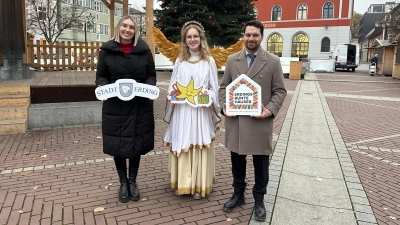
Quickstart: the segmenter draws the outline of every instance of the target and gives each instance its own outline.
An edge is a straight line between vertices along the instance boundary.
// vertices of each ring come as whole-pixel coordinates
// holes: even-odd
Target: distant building
[[[110,40],[110,14],[109,9],[105,6],[101,0],[61,0],[61,9],[69,7],[73,5],[84,8],[85,12],[83,18],[80,19],[75,26],[63,31],[57,39],[59,41],[84,42],[86,32],[86,42],[104,42]],[[56,3],[56,0],[51,0],[50,9],[47,9],[47,1],[44,1],[40,6],[36,5],[35,6],[27,4],[27,16],[28,20],[33,7],[36,7],[38,12],[41,17],[45,18],[50,13],[53,17],[52,10]],[[114,11],[115,16],[114,20],[117,22],[123,15],[123,8],[122,1],[116,0]],[[38,40],[45,41],[44,36],[40,34],[40,31],[27,27],[31,34],[35,35],[34,41]],[[61,18],[60,24],[66,18]]]
[[[137,24],[138,25],[140,30],[140,35],[143,36],[141,37],[146,36],[146,11],[144,7],[143,10],[138,9],[131,7],[129,7],[129,14]]]
[[[270,52],[276,55],[284,57],[296,57],[305,58],[309,57],[318,58],[329,58],[331,54],[330,50],[332,46],[342,43],[351,43],[351,34],[350,29],[352,21],[354,0],[303,0],[281,1],[259,0],[254,4],[257,9],[258,15],[258,20],[264,24],[264,39],[262,46]]]
[[[360,45],[360,62],[369,62],[371,55],[371,47],[373,43],[375,38],[382,39],[388,39],[383,37],[384,32],[382,27],[375,27],[375,23],[378,21],[381,21],[385,19],[385,16],[399,3],[393,2],[387,2],[383,4],[371,4],[360,20],[358,34],[358,41]]]
[[[59,37],[59,41],[74,41],[85,42],[85,22],[87,23],[87,28],[86,32],[87,38],[87,42],[91,42],[95,41],[104,42],[110,40],[110,28],[110,14],[109,9],[103,4],[101,0],[61,0],[65,4],[79,4],[82,6],[88,7],[87,15],[86,17],[87,21],[81,21],[79,25],[75,28],[65,30]],[[123,5],[117,1],[115,2],[114,15],[115,26],[118,21],[123,15]]]

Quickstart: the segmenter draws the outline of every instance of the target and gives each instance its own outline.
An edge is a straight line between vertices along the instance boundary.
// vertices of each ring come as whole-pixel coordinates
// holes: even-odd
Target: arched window
[[[282,56],[283,40],[281,36],[280,35],[275,33],[276,34],[272,34],[268,39],[267,44],[267,49],[269,53],[276,55],[279,57],[283,57]]]
[[[293,37],[292,44],[291,57],[307,58],[308,56],[309,40],[307,35],[303,33],[300,33]]]
[[[280,21],[281,19],[281,7],[278,5],[277,5],[273,7],[272,14],[272,21]]]
[[[297,19],[299,20],[303,20],[307,19],[307,5],[306,5],[303,3],[299,5],[297,11]]]
[[[333,4],[330,2],[328,2],[324,4],[323,9],[323,18],[333,18]]]
[[[321,42],[321,52],[330,52],[330,39],[328,37],[324,37]]]

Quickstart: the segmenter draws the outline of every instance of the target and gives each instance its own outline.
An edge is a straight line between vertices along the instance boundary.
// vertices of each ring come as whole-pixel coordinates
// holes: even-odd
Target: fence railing
[[[38,39],[35,44],[32,40],[29,40],[27,44],[27,63],[29,63],[31,67],[40,70],[94,70],[97,66],[97,60],[99,56],[99,49],[102,43],[96,42],[85,43],[79,42],[64,42],[66,41],[51,43],[41,43]]]

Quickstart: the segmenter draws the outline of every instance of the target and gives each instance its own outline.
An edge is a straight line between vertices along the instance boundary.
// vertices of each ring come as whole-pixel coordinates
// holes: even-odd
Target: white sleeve
[[[209,65],[209,76],[210,74],[209,80],[210,84],[209,88],[210,96],[213,101],[214,106],[216,111],[219,112],[220,109],[219,108],[218,85],[218,71],[214,59],[211,57]]]
[[[174,64],[174,66],[171,77],[170,82],[168,88],[168,94],[173,90],[172,86],[176,81],[176,80],[178,73],[180,62],[180,60],[181,59],[177,58]]]

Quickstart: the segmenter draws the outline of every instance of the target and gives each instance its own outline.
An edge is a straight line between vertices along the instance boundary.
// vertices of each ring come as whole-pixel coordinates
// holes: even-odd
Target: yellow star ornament
[[[181,93],[177,96],[175,97],[180,98],[185,98],[191,103],[194,105],[196,104],[194,100],[194,97],[197,96],[202,89],[202,87],[198,88],[199,89],[194,89],[194,81],[192,77],[189,83],[186,87],[184,86],[183,86],[177,82],[176,81],[177,87]]]

